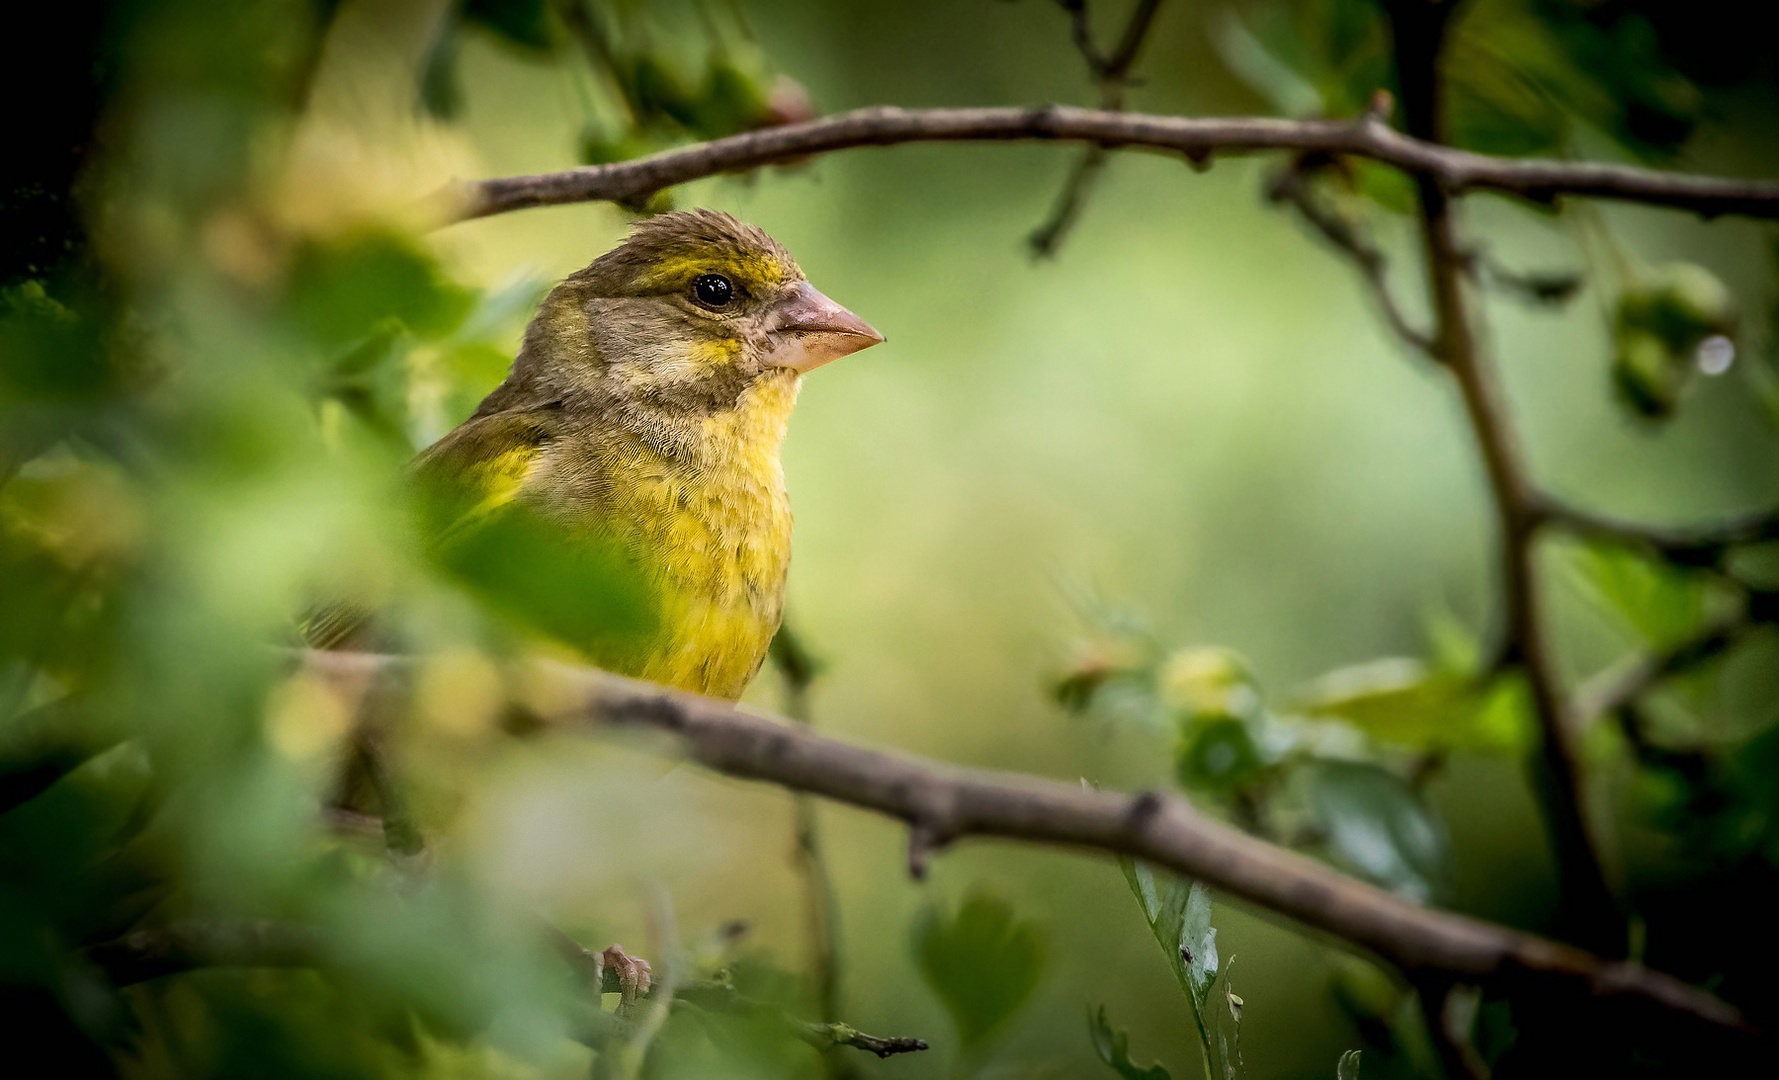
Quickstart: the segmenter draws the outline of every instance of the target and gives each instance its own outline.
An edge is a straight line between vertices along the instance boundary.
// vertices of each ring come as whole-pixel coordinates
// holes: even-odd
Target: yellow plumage
[[[414,466],[418,479],[448,496],[449,513],[439,525],[439,541],[448,545],[513,507],[523,506],[555,524],[572,543],[617,546],[646,580],[655,610],[647,640],[585,647],[591,660],[614,670],[697,692],[734,698],[758,671],[781,617],[793,524],[778,453],[804,370],[882,339],[866,325],[810,287],[789,254],[761,231],[719,214],[702,211],[658,217],[638,226],[626,243],[558,285],[533,320],[511,373],[467,421],[420,455]]]

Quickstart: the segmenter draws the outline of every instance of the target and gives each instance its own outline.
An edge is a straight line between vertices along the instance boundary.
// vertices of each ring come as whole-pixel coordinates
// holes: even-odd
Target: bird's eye
[[[696,300],[707,308],[718,309],[726,306],[733,300],[734,288],[729,279],[719,274],[705,274],[696,279],[693,285],[693,293]]]

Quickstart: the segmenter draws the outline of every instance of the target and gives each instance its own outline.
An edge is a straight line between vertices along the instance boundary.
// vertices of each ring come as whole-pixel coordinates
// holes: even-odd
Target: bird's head
[[[857,316],[812,287],[788,252],[763,231],[718,211],[698,210],[661,214],[638,223],[624,242],[563,282],[540,316],[559,346],[554,362],[638,405],[685,415],[707,415],[734,407],[748,388],[764,379],[791,381],[816,367],[883,341],[883,337]]]

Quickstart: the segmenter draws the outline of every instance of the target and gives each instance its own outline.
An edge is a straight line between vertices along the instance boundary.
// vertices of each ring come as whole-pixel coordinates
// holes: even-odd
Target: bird
[[[825,364],[882,342],[884,335],[812,286],[791,254],[763,230],[720,211],[697,209],[659,214],[634,223],[623,242],[555,285],[530,321],[508,375],[464,421],[413,459],[409,475],[421,488],[446,494],[430,541],[450,546],[514,514],[536,519],[570,545],[616,550],[645,584],[650,626],[639,641],[581,643],[588,660],[608,670],[708,696],[736,700],[756,675],[781,624],[791,549],[792,516],[779,451],[803,376]],[[363,624],[362,616],[336,606],[309,619],[303,631],[313,647],[341,647]]]

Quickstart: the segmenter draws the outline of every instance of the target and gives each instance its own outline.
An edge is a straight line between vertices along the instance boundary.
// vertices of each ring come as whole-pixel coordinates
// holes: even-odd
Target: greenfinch
[[[640,220],[621,244],[555,286],[530,323],[508,376],[465,421],[417,457],[412,470],[424,487],[450,492],[453,511],[442,530],[457,535],[522,507],[575,543],[616,546],[646,580],[653,611],[646,640],[608,649],[582,646],[591,661],[615,671],[702,694],[735,699],[757,673],[781,620],[791,548],[792,517],[780,461],[780,445],[804,373],[884,340],[871,326],[812,287],[788,251],[763,231],[720,212],[694,209]],[[345,620],[322,618],[305,630],[312,644],[336,647],[352,630]]]

